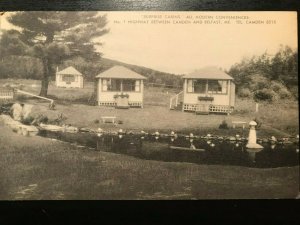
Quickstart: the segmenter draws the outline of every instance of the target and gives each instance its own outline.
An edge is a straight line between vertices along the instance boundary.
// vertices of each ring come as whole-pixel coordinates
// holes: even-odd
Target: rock
[[[41,128],[45,130],[54,131],[64,131],[64,127],[61,126],[51,125],[41,123],[39,126]]]
[[[23,108],[21,104],[17,103],[16,103],[14,104],[13,104],[11,108],[12,114],[13,119],[17,121],[21,121],[23,114]]]
[[[26,116],[31,117],[35,119],[40,118],[41,116],[45,118],[46,117],[47,117],[49,121],[53,121],[57,119],[59,114],[57,111],[49,110],[50,109],[46,106],[42,105],[33,105],[30,112],[27,114],[26,115]]]
[[[29,117],[33,107],[33,105],[29,104],[24,104],[22,112],[23,118],[24,119],[30,118]]]
[[[63,126],[64,130],[64,132],[75,133],[76,133],[80,130],[76,127],[70,126],[65,126],[67,125]]]

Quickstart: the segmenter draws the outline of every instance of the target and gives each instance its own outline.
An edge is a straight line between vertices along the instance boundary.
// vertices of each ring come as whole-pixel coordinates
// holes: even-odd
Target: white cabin
[[[139,107],[143,108],[144,84],[145,77],[125,67],[121,66],[115,66],[95,76],[97,80],[96,87],[96,98],[98,105],[103,106],[112,106],[128,108],[129,107]]]
[[[180,96],[182,104],[181,107],[182,111],[193,111],[205,114],[212,112],[221,113],[230,113],[233,111],[235,102],[235,85],[233,81],[233,78],[226,73],[216,67],[205,67],[183,76],[184,81],[183,88],[182,92],[171,99],[176,100],[176,104],[174,108],[174,106],[172,100],[169,106],[173,109],[177,106]]]
[[[74,88],[83,88],[83,75],[73,67],[71,66],[63,70],[59,71],[56,72],[56,85],[57,87]]]

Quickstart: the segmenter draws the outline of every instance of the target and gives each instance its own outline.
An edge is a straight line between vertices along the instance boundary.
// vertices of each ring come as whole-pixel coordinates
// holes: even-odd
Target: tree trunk
[[[48,60],[44,58],[43,60],[42,58],[43,66],[43,78],[41,84],[40,96],[46,97],[48,92],[48,88],[50,73],[49,69]]]
[[[44,77],[44,78],[41,83],[41,87],[40,94],[38,95],[45,97],[47,97],[48,87],[49,81],[48,79]]]

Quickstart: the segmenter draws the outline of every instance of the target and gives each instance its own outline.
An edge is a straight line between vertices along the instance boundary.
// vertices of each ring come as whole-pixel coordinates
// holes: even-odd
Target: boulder
[[[13,119],[17,121],[21,121],[23,114],[23,108],[21,104],[17,103],[16,103],[12,105],[11,110]]]
[[[23,118],[24,119],[30,118],[29,117],[33,107],[33,105],[29,104],[24,104],[22,112]]]
[[[30,108],[28,105],[26,112],[24,110],[24,116],[33,118],[34,119],[48,118],[49,121],[52,121],[58,118],[58,114],[60,114],[56,111],[50,110],[49,109],[47,106],[43,105],[34,105]]]

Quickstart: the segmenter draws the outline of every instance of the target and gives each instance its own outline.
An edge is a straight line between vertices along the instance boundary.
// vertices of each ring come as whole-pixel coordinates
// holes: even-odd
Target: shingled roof
[[[73,67],[71,66],[69,67],[68,67],[62,70],[57,72],[57,74],[73,75],[83,75]]]
[[[96,78],[109,78],[126,79],[145,79],[147,78],[143,76],[123,66],[115,66],[103,72],[96,76]]]
[[[193,72],[182,77],[184,78],[188,78],[203,79],[208,79],[233,80],[233,78],[226,73],[216,67],[204,67],[204,68],[196,70]]]

